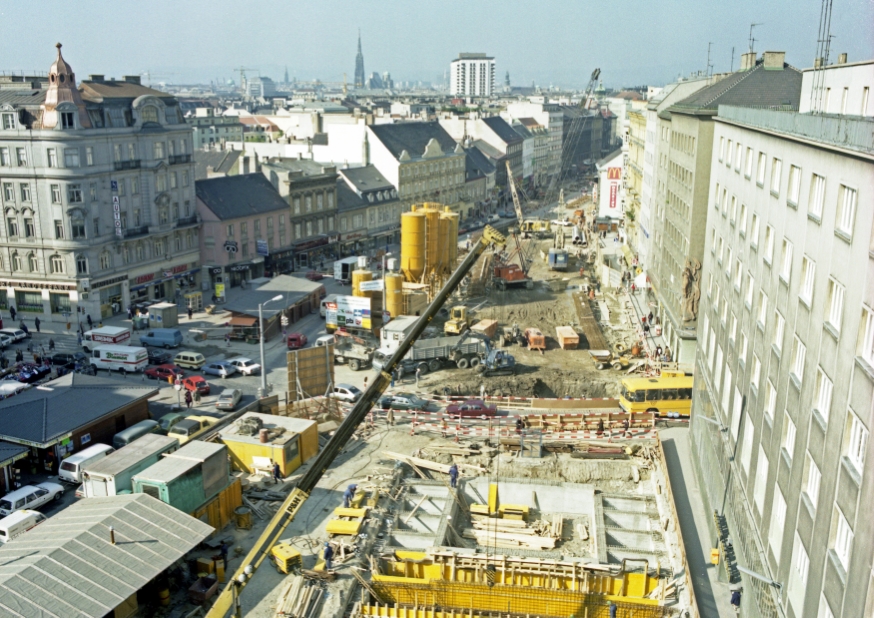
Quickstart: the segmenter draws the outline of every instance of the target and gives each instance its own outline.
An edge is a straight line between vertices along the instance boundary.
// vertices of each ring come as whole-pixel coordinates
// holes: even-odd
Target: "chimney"
[[[847,62],[848,57],[847,53],[840,53],[838,59],[837,64],[840,65],[846,64]]]
[[[110,541],[112,545],[116,544],[114,531],[114,527],[110,525],[109,529],[110,537]]]
[[[767,70],[784,70],[785,52],[771,52],[767,51],[763,53],[763,68]]]
[[[814,69],[817,69],[822,68],[823,64],[823,58],[818,56],[815,60],[814,65]]]
[[[742,55],[741,60],[741,65],[740,70],[744,71],[749,70],[755,67],[756,57],[756,52],[749,52]]]
[[[128,83],[136,84],[137,85],[141,85],[141,80],[140,76],[136,75],[125,75],[127,76],[123,76],[123,80]]]
[[[93,74],[89,75],[89,81],[98,82],[103,82],[105,78],[105,76],[101,74]]]

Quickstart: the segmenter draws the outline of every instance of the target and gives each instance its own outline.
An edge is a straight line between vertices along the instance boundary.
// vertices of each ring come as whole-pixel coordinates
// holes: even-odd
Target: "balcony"
[[[115,171],[131,170],[135,169],[139,169],[141,166],[141,160],[135,159],[136,160],[118,161],[114,162],[114,167]]]
[[[199,216],[196,214],[186,217],[179,218],[176,222],[175,227],[180,228],[196,225],[199,223]]]
[[[191,154],[180,154],[178,155],[169,155],[168,159],[170,165],[186,163],[191,163]]]
[[[123,233],[125,238],[131,238],[141,236],[148,235],[149,231],[149,226],[138,226],[140,227],[128,228],[124,229]]]

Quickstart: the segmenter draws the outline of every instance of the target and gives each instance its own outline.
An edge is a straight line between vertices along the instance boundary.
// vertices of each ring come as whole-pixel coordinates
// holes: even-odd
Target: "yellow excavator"
[[[207,618],[225,618],[231,611],[235,617],[242,617],[240,595],[244,593],[246,584],[254,572],[270,554],[313,490],[335,458],[342,450],[391,382],[392,371],[398,366],[413,344],[421,335],[485,250],[491,246],[504,247],[507,239],[491,226],[486,226],[481,236],[471,248],[469,253],[416,322],[414,327],[357,402],[326,445],[310,464],[308,469],[289,494],[234,573],[207,614]]]

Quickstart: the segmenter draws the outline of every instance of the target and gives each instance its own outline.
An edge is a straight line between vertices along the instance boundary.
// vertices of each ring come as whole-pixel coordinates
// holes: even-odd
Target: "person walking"
[[[604,433],[605,430],[604,421],[602,417],[598,422],[597,435],[600,436]]]
[[[89,329],[93,328],[93,321],[89,313],[86,316],[86,319]]]
[[[329,572],[332,568],[333,549],[329,542],[325,542],[323,552],[323,557],[325,561],[325,570]]]
[[[55,350],[55,343],[53,339],[51,338],[50,337],[49,344],[49,351],[51,352]]]
[[[16,310],[14,306],[10,306],[9,310],[12,322],[13,321],[14,322],[16,318]]]
[[[450,484],[451,488],[456,488],[459,471],[457,466],[454,462],[449,469]]]
[[[363,388],[366,392],[366,390],[368,386],[368,376],[365,376],[364,379]]]
[[[34,321],[34,323],[38,334],[40,331],[40,326],[41,322],[38,316],[37,316]]]
[[[224,336],[227,347],[230,347],[231,343],[229,342],[231,341],[230,337],[230,333],[226,333],[225,336]]]
[[[735,589],[731,591],[730,603],[735,612],[735,614],[739,614],[740,610],[741,600],[741,589]]]
[[[609,617],[612,618],[616,618],[617,616],[617,606],[615,603],[611,602],[609,608]]]
[[[486,391],[485,386],[484,384],[481,384],[480,389],[480,398],[484,400],[486,395]]]
[[[421,373],[421,368],[417,367],[415,375],[416,385],[416,387],[418,387]]]
[[[77,333],[77,345],[80,346],[82,345],[82,341],[83,341],[81,333]]]
[[[199,405],[201,401],[201,395],[199,391],[195,390],[193,396],[195,406]]]
[[[624,435],[627,437],[629,433],[630,425],[629,419],[628,418],[624,419],[623,419],[622,423],[623,425]]]
[[[188,409],[190,409],[192,404],[193,399],[192,396],[191,391],[186,391],[185,396],[185,402]]]
[[[227,571],[228,567],[228,563],[229,547],[227,541],[222,541],[220,548],[220,554],[223,561],[224,570]]]
[[[282,475],[279,463],[274,461],[272,472],[274,484],[278,484],[282,479]]]
[[[396,376],[396,371],[394,370],[393,369],[391,373],[390,388],[394,388],[395,384]]]
[[[187,312],[188,316],[188,319],[191,320],[193,319],[193,309],[190,307],[189,307]]]

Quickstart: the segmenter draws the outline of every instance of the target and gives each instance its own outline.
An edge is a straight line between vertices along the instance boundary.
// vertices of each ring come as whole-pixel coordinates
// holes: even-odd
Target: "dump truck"
[[[366,341],[358,337],[339,331],[335,332],[334,355],[335,362],[342,364],[347,364],[351,370],[356,371],[366,367],[372,363],[373,356],[375,349],[372,345],[367,345]]]
[[[496,320],[488,319],[484,319],[471,326],[471,330],[482,334],[488,337],[490,340],[493,339],[497,331],[498,324]]]
[[[548,251],[547,262],[550,270],[561,271],[566,271],[568,266],[568,250],[561,248],[550,248]]]
[[[423,374],[441,369],[445,364],[452,363],[460,369],[466,369],[470,367],[476,367],[487,354],[490,348],[487,343],[472,336],[469,331],[460,336],[446,336],[416,341],[401,362],[399,368],[405,373],[412,373],[418,370]],[[382,371],[385,361],[394,353],[378,350],[374,353],[373,366],[377,371]]]

